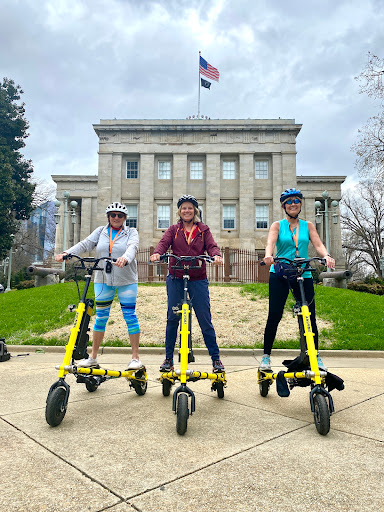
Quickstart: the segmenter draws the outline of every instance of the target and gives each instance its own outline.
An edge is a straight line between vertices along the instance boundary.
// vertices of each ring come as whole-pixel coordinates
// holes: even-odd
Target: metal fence
[[[264,250],[250,250],[225,247],[221,249],[224,262],[224,266],[214,266],[207,263],[207,272],[208,280],[213,283],[241,283],[268,282],[269,274],[269,267],[260,266],[259,261],[264,257]],[[167,273],[167,264],[148,265],[150,256],[155,248],[151,247],[138,250],[137,257],[139,282],[156,282],[165,281]]]

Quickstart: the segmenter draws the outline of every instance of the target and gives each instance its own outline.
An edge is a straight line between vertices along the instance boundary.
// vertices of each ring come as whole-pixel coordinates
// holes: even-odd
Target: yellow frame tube
[[[71,332],[69,340],[67,344],[64,357],[63,364],[60,368],[59,373],[59,378],[64,377],[68,372],[63,367],[69,365],[71,361],[74,348],[76,343],[77,337],[79,332],[82,319],[85,312],[85,302],[80,302],[77,307],[76,311],[76,315],[74,325],[71,329]]]
[[[189,352],[188,341],[188,337],[190,333],[189,328],[188,322],[190,314],[190,309],[188,303],[182,305],[181,313],[182,317],[180,336],[181,336],[181,345],[179,350],[180,358],[180,383],[186,383],[187,379],[186,373],[188,368],[188,356]]]
[[[307,352],[309,357],[310,365],[311,370],[315,372],[315,376],[311,379],[317,384],[321,384],[322,381],[319,373],[319,369],[317,361],[317,352],[315,348],[314,339],[314,335],[312,329],[310,318],[311,314],[307,305],[303,305],[301,309],[301,313],[303,321],[304,330],[304,334],[306,338]]]
[[[66,373],[70,373],[90,375],[106,376],[115,377],[124,377],[131,380],[145,381],[147,377],[146,371],[143,370],[145,378],[141,379],[136,378],[134,374],[140,370],[124,370],[126,371],[109,370],[98,368],[91,368],[79,367],[68,365],[63,365],[56,367],[61,371],[65,371]]]
[[[186,377],[186,381],[192,378],[205,379],[209,379],[213,381],[218,381],[226,383],[225,372],[219,373],[212,373],[196,371],[190,371]],[[165,379],[171,380],[175,380],[180,379],[181,381],[181,371],[180,375],[174,371],[169,372],[162,372],[160,379],[161,381]]]

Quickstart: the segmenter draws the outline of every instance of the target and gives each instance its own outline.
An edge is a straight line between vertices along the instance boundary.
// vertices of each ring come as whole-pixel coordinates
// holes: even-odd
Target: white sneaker
[[[83,367],[87,368],[91,367],[98,366],[98,364],[97,359],[94,359],[90,357],[88,357],[88,358],[80,360],[77,364],[78,367]]]
[[[132,359],[128,366],[127,370],[137,370],[143,367],[143,365],[139,359]]]

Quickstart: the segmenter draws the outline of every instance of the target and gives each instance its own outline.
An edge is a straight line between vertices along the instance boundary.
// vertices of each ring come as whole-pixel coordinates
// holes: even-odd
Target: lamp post
[[[329,254],[330,251],[330,238],[329,219],[329,215],[332,214],[332,220],[334,224],[338,224],[338,212],[337,214],[338,201],[334,200],[331,203],[332,210],[329,209],[328,201],[330,200],[328,191],[324,191],[322,194],[324,201],[324,210],[320,210],[323,205],[322,201],[315,201],[316,214],[315,216],[316,224],[320,224],[322,221],[322,217],[324,217],[325,227],[325,245]]]
[[[65,251],[66,245],[67,218],[69,212],[68,209],[68,202],[70,195],[69,191],[64,191],[64,205],[63,228],[63,252]],[[76,224],[76,212],[75,210],[78,205],[77,201],[71,201],[70,205],[71,209],[71,220],[72,224]],[[56,199],[54,203],[57,208],[57,212],[54,215],[56,225],[58,225],[60,221],[60,215],[58,211],[62,203]],[[62,270],[65,271],[65,260],[62,263]],[[64,282],[64,278],[63,278],[61,282]]]
[[[13,247],[11,246],[9,254],[8,265],[8,272],[7,283],[7,287],[5,290],[5,292],[7,292],[11,291],[11,280],[12,262],[12,248]],[[11,234],[12,242],[12,244],[13,245],[13,240],[14,236],[15,235]]]

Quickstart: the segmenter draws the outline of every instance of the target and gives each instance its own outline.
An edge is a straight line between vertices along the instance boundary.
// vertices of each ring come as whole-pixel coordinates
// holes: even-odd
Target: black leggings
[[[290,290],[288,280],[276,277],[276,273],[270,272],[269,283],[269,312],[264,334],[264,353],[270,355],[271,353],[277,330],[280,321],[283,315],[284,307]],[[306,298],[309,305],[309,309],[311,314],[311,320],[312,330],[314,334],[314,340],[316,351],[318,348],[318,331],[316,321],[314,295],[313,278],[304,278],[304,289]],[[295,280],[291,285],[295,299],[300,299],[300,293],[298,284]]]

